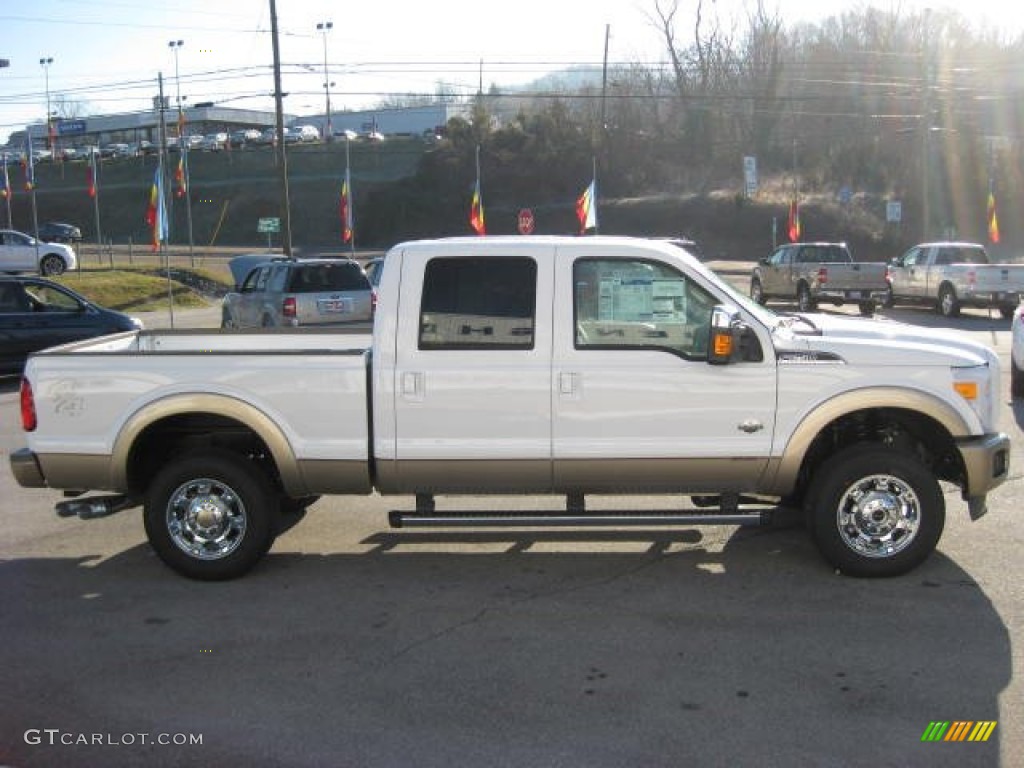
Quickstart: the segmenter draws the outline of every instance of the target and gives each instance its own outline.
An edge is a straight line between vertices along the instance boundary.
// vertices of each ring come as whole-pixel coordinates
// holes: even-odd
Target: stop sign
[[[531,209],[525,208],[520,210],[517,217],[518,227],[518,232],[523,235],[531,234],[534,230],[535,223],[533,214]]]

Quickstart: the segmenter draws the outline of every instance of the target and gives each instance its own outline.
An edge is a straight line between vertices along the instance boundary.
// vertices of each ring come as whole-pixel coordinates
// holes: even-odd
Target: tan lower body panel
[[[465,460],[382,462],[377,465],[377,484],[381,494],[430,493],[483,493],[488,494],[559,493],[694,493],[757,492],[767,459],[709,459],[641,459],[563,460],[552,463],[545,461],[469,461]]]

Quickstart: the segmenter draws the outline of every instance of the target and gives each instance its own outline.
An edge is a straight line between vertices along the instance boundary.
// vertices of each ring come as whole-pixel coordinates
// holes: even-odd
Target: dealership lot
[[[974,310],[954,321],[918,309],[882,312],[901,321],[959,328],[997,349],[1003,364],[1003,428],[1014,442],[1011,479],[990,496],[989,515],[972,524],[958,495],[947,494],[947,528],[935,557],[905,577],[881,581],[853,580],[828,571],[802,530],[786,521],[768,529],[696,528],[613,531],[469,531],[389,530],[385,512],[409,506],[409,499],[335,498],[320,500],[301,523],[279,538],[268,559],[246,579],[222,584],[188,583],[163,567],[147,546],[137,510],[90,522],[57,519],[52,509],[60,494],[23,489],[0,467],[4,531],[0,544],[5,640],[0,656],[0,765],[250,764],[255,765],[841,765],[1016,765],[1024,763],[1024,688],[1014,675],[1024,638],[1022,480],[1024,401],[1009,402],[1009,322]],[[997,722],[984,743],[922,742],[933,721]],[[5,455],[22,445],[15,380],[0,384],[0,445]],[[618,505],[664,505],[664,498],[619,499]],[[494,503],[532,508],[551,501],[523,498]]]

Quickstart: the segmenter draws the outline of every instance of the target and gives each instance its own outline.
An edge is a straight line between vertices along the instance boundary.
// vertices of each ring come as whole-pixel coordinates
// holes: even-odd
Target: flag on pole
[[[3,165],[3,185],[0,189],[0,199],[10,200],[12,196],[12,190],[10,184],[8,169],[6,161]]]
[[[342,224],[342,239],[343,243],[351,243],[353,236],[353,214],[350,195],[350,177],[349,170],[347,167],[342,185],[340,203],[340,217]]]
[[[34,169],[34,164],[33,149],[30,136],[26,135],[26,145],[24,165],[25,179],[25,190],[30,191],[35,188]]]
[[[167,218],[163,190],[162,165],[158,163],[150,193],[149,203],[146,214],[146,223],[150,227],[152,235],[151,244],[154,251],[159,249],[160,244],[167,239]]]
[[[95,162],[95,153],[90,153],[88,166],[87,167],[87,193],[90,198],[95,198],[97,193],[96,173]]]
[[[184,165],[185,161],[185,154],[186,150],[181,146],[179,149],[179,161],[175,170],[175,182],[177,186],[175,194],[178,198],[184,197],[187,192],[187,185]]]
[[[596,204],[596,178],[584,190],[578,198],[575,206],[576,214],[580,227],[580,235],[585,234],[588,229],[596,228],[598,226]]]
[[[790,202],[788,224],[788,235],[791,242],[797,242],[801,236],[801,228],[799,204],[795,198]]]
[[[991,243],[996,244],[1000,243],[1000,238],[994,191],[991,182],[987,202],[987,220],[988,236]]]
[[[484,211],[481,194],[480,182],[478,177],[474,187],[469,221],[471,226],[476,233],[481,236],[486,234],[485,220]]]

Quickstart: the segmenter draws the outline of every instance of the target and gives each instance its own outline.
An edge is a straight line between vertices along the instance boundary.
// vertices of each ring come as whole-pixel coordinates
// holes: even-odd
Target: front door
[[[753,346],[745,361],[715,366],[706,362],[711,308],[724,301],[713,289],[663,263],[619,256],[609,247],[609,256],[558,263],[555,295],[573,295],[573,302],[562,302],[557,309],[553,375],[554,399],[553,450],[556,486],[563,490],[584,489],[626,492],[636,489],[699,492],[752,489],[765,469],[771,448],[776,406],[776,373],[774,357],[766,337]]]

